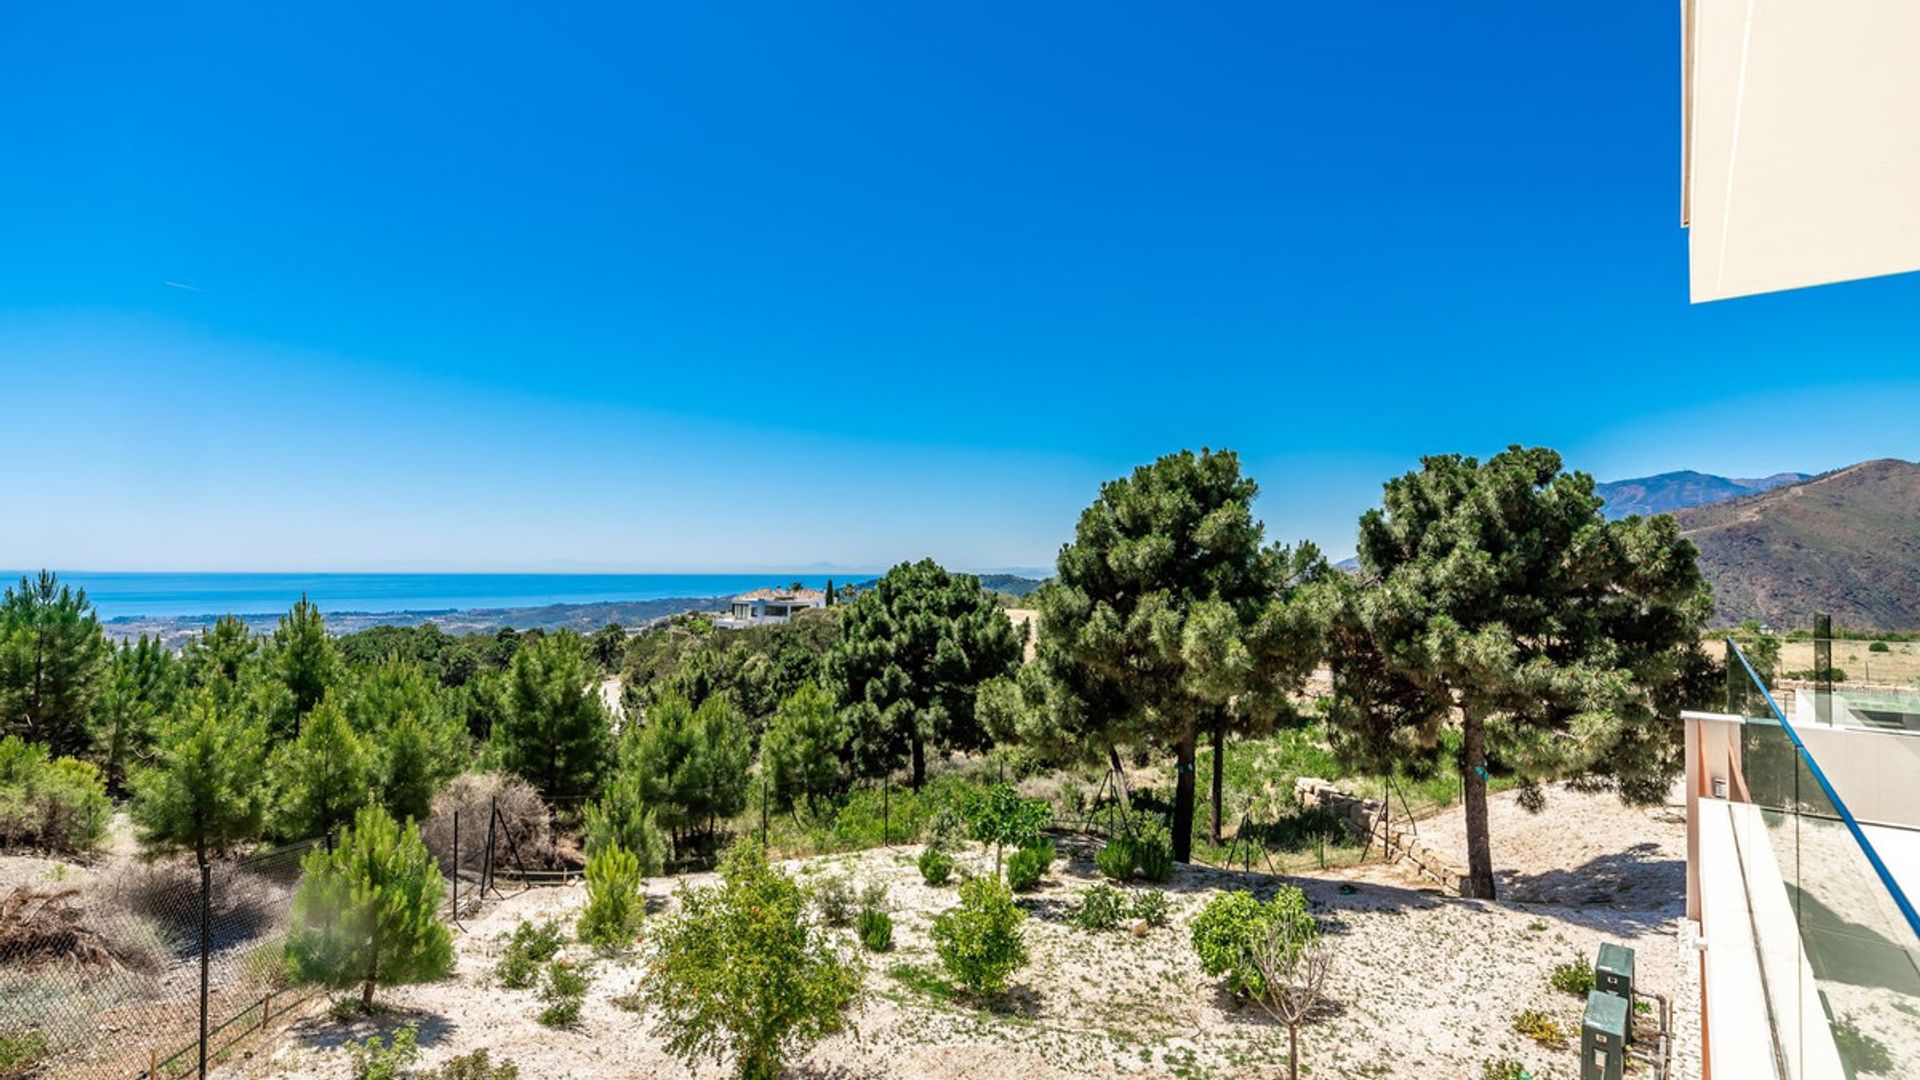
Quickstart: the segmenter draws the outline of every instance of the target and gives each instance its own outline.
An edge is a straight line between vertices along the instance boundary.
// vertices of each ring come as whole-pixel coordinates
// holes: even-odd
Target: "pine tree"
[[[644,896],[641,892],[642,876],[640,862],[636,855],[617,845],[608,845],[590,855],[585,870],[587,902],[577,923],[576,933],[581,941],[605,948],[620,948],[631,944],[644,911]]]
[[[514,655],[509,679],[506,714],[494,725],[493,740],[503,766],[534,784],[547,799],[575,799],[595,795],[612,755],[611,725],[595,683],[595,674],[578,635],[568,630],[524,643]]]
[[[1554,450],[1514,446],[1486,461],[1455,455],[1424,458],[1420,469],[1386,483],[1383,504],[1360,519],[1360,587],[1345,590],[1335,622],[1336,704],[1329,716],[1350,741],[1390,762],[1431,769],[1442,725],[1459,727],[1469,861],[1468,895],[1492,899],[1495,888],[1487,814],[1487,782],[1494,775],[1513,775],[1530,785],[1558,777],[1614,789],[1631,802],[1658,801],[1680,768],[1679,726],[1661,718],[1711,698],[1713,666],[1699,645],[1712,600],[1692,547],[1669,516],[1605,521],[1590,476],[1564,471]]]
[[[836,602],[836,595],[833,579],[828,578],[825,585],[824,594],[824,606],[833,606]]]
[[[838,793],[843,787],[842,763],[846,742],[846,730],[838,715],[832,695],[814,683],[806,683],[779,705],[762,739],[761,754],[762,767],[773,784],[773,794],[782,808],[791,807],[797,799],[804,799],[810,808],[817,808],[818,799]]]
[[[266,649],[267,660],[276,678],[291,694],[293,726],[275,732],[277,737],[291,738],[300,720],[321,702],[340,677],[341,667],[336,647],[326,631],[324,617],[304,594],[287,615],[282,617]]]
[[[974,710],[980,683],[1011,671],[1019,661],[1019,640],[1004,612],[973,576],[947,572],[931,560],[899,564],[848,606],[842,618],[844,638],[826,656],[825,668],[851,727],[855,764],[865,776],[883,775],[907,762],[915,789],[925,781],[927,748],[966,750],[983,748],[987,739]]]
[[[262,781],[266,742],[263,726],[240,709],[207,691],[182,702],[162,729],[154,764],[136,773],[131,813],[145,844],[160,850],[193,850],[201,861],[260,835],[263,817]]]
[[[333,990],[360,986],[362,1009],[371,1009],[376,987],[439,979],[452,971],[453,957],[451,934],[439,918],[444,889],[443,880],[413,824],[402,828],[383,808],[371,806],[359,810],[353,824],[331,851],[317,846],[302,860],[303,880],[293,908],[294,925],[287,942],[288,965],[297,979],[314,981]]]
[[[86,592],[61,585],[53,573],[42,570],[36,578],[22,577],[17,586],[7,589],[0,603],[0,734],[12,732],[45,745],[56,756],[78,756],[89,748],[88,716],[106,668],[110,650]]]
[[[1197,747],[1202,735],[1213,739],[1217,790],[1228,732],[1264,730],[1289,713],[1289,699],[1318,657],[1317,621],[1304,586],[1323,573],[1324,562],[1312,547],[1266,546],[1250,508],[1258,486],[1241,474],[1235,453],[1173,453],[1103,486],[1099,498],[1081,514],[1073,541],[1061,550],[1056,581],[1040,591],[1040,659],[1052,683],[1049,693],[1063,727],[1079,738],[1104,743],[1141,742],[1173,751],[1176,766],[1173,841],[1176,860],[1189,861],[1195,801]],[[995,707],[1018,704],[1026,695],[1005,694]]]
[[[142,635],[137,642],[123,643],[114,650],[89,719],[94,755],[110,788],[123,791],[134,766],[150,757],[160,721],[172,710],[179,694],[182,677],[181,664],[157,639]]]
[[[607,847],[617,846],[634,855],[638,862],[641,876],[654,876],[663,870],[667,853],[665,840],[651,810],[644,801],[644,787],[635,770],[621,767],[610,779],[600,800],[588,807],[585,816],[583,849],[588,858]]]
[[[208,689],[225,697],[237,693],[244,676],[254,665],[260,654],[260,642],[243,621],[231,614],[221,617],[210,627],[189,641],[181,655],[186,686],[195,689]]]
[[[695,710],[680,696],[669,693],[647,711],[645,724],[629,736],[622,749],[621,768],[637,778],[643,803],[652,809],[674,838],[677,852],[689,831],[698,827],[711,836],[718,820],[733,815],[745,807],[750,749],[745,722],[723,694],[710,697]]]
[[[280,788],[275,815],[277,832],[287,838],[308,838],[328,835],[352,820],[357,809],[366,805],[375,774],[374,754],[367,742],[353,730],[340,706],[330,697],[308,714],[297,740],[273,755],[273,774]]]
[[[375,778],[381,802],[397,820],[425,820],[433,796],[461,770],[468,751],[463,718],[453,713],[447,695],[418,663],[390,659],[360,674],[345,695],[346,713],[354,728],[377,749]]]

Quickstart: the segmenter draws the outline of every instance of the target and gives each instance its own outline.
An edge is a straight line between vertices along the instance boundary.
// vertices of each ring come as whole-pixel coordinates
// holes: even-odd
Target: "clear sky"
[[[1915,454],[1920,422],[1920,280],[1910,276],[1690,308],[1678,208],[1679,22],[1671,4],[1143,4],[530,4],[11,4],[0,10],[0,447],[13,487],[0,518],[0,565],[109,569],[749,569],[821,563],[874,567],[921,554],[973,569],[1047,564],[1100,481],[1180,446],[1234,447],[1261,484],[1269,534],[1350,552],[1354,517],[1421,454],[1545,442],[1602,480],[1685,467],[1745,476]]]

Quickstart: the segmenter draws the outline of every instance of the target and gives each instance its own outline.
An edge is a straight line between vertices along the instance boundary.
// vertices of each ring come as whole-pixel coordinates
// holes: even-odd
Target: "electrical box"
[[[1632,1011],[1627,998],[1596,989],[1589,993],[1581,1032],[1581,1080],[1623,1080],[1626,1037]]]
[[[1634,979],[1635,955],[1632,949],[1617,944],[1605,943],[1600,946],[1595,967],[1595,988],[1625,999],[1630,1007],[1634,997]]]

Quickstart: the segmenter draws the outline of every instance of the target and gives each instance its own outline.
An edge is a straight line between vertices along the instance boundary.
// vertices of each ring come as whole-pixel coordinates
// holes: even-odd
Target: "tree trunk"
[[[1496,898],[1496,885],[1491,862],[1484,746],[1485,742],[1484,720],[1469,710],[1463,717],[1463,759],[1461,763],[1468,848],[1468,876],[1462,883],[1463,896],[1492,900]]]
[[[371,1013],[378,973],[379,951],[379,941],[377,933],[372,943],[366,980],[364,984],[361,1000],[361,1005],[363,1013]]]
[[[1298,1046],[1298,1025],[1289,1025],[1289,1080],[1298,1080],[1299,1073],[1298,1068],[1299,1061]]]
[[[1182,864],[1191,863],[1191,845],[1195,798],[1195,779],[1196,735],[1191,729],[1182,736],[1177,748],[1177,768],[1172,841],[1174,860]]]
[[[911,763],[912,767],[911,784],[914,791],[918,792],[924,784],[926,765],[924,740],[916,733],[911,739]]]
[[[1217,848],[1221,843],[1222,827],[1222,797],[1225,742],[1224,719],[1217,719],[1212,735],[1212,748],[1213,752],[1211,801],[1212,817],[1210,832],[1211,843]]]

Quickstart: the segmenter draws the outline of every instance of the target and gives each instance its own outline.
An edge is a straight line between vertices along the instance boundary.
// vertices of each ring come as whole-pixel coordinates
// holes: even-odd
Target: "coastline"
[[[383,611],[327,612],[327,630],[338,636],[380,626],[417,626],[433,623],[451,635],[493,632],[504,628],[591,631],[613,622],[633,629],[685,611],[723,611],[730,597],[713,596],[548,604],[521,607]],[[150,637],[176,649],[224,616],[224,612],[193,615],[122,615],[100,620],[105,635],[117,641]],[[257,633],[271,633],[285,613],[284,611],[233,614]]]

